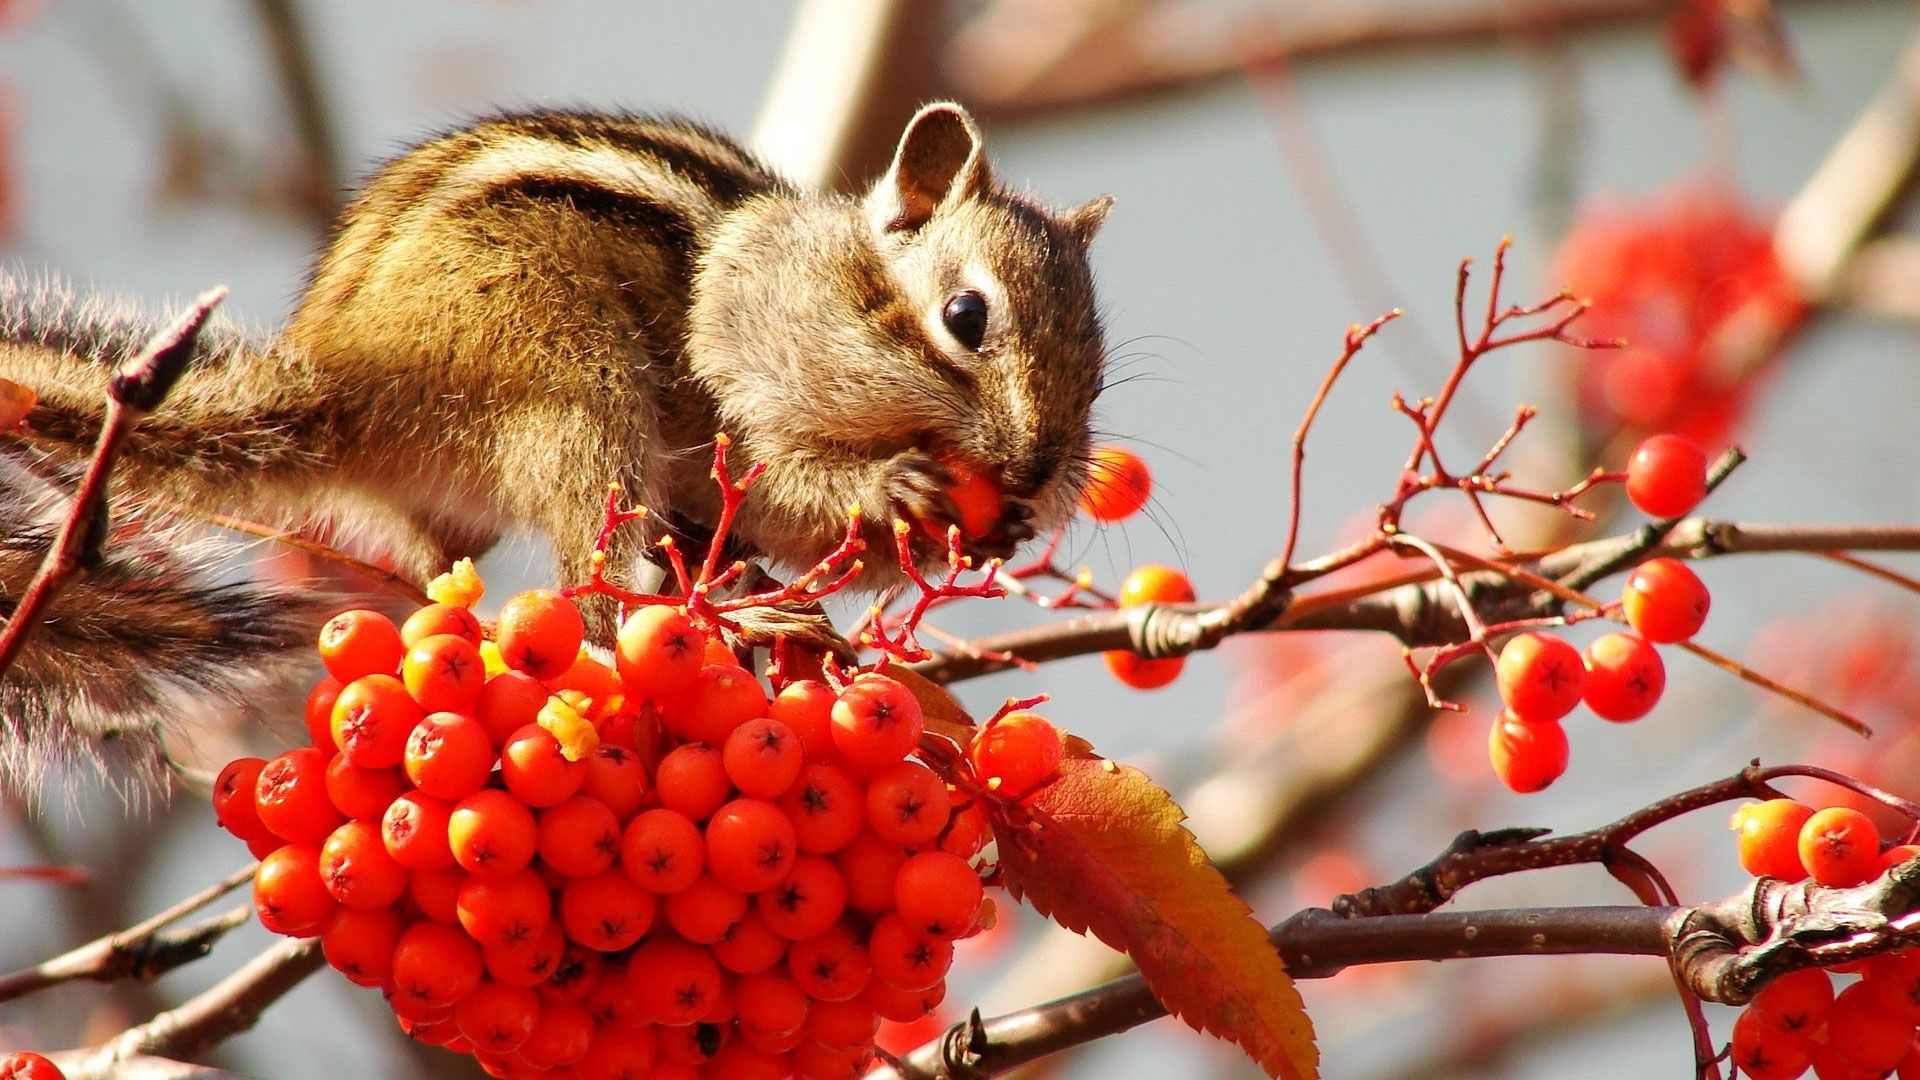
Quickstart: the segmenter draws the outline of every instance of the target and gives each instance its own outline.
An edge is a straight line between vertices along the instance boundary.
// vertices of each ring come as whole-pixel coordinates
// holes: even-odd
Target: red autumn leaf
[[[1236,896],[1182,823],[1186,813],[1142,772],[1071,748],[1057,778],[1014,807],[998,807],[993,821],[1006,883],[1012,893],[1071,931],[1089,933],[1130,956],[1159,1000],[1191,1027],[1235,1042],[1271,1076],[1300,1080],[1317,1076],[1318,1055],[1310,1020],[1282,962],[1246,903]]]

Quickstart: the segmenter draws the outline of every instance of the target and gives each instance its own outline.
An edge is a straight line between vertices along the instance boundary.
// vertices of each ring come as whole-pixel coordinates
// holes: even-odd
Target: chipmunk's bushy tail
[[[23,650],[0,678],[0,790],[32,798],[52,768],[91,768],[111,786],[131,795],[153,790],[167,761],[161,735],[171,723],[243,718],[280,701],[301,663],[310,663],[314,630],[325,616],[326,596],[220,579],[221,547],[179,524],[136,509],[116,514],[101,562],[71,578],[29,633]],[[72,471],[9,450],[0,454],[0,615],[11,619],[15,605],[51,546],[70,505]]]
[[[0,676],[0,792],[35,798],[53,768],[91,768],[112,787],[132,796],[154,791],[166,763],[163,731],[186,722],[243,718],[280,704],[333,597],[325,593],[264,586],[238,578],[230,547],[207,538],[205,530],[142,503],[143,471],[130,461],[118,472],[103,558],[68,581],[28,632],[24,649]],[[0,270],[0,377],[20,381],[42,397],[26,432],[0,436],[0,619],[8,619],[59,532],[103,406],[106,377],[113,367],[138,351],[161,325],[125,307],[79,297],[55,281],[28,285]],[[192,363],[203,379],[257,355],[233,325],[220,320],[203,328]],[[197,468],[180,455],[185,471],[199,475],[243,467],[246,448],[207,445]]]

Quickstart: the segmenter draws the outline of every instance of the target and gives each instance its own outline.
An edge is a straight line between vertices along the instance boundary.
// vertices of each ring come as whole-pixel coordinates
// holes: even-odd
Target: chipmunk
[[[708,472],[715,433],[727,433],[738,465],[767,464],[735,523],[734,540],[776,565],[808,566],[837,545],[855,503],[871,551],[860,585],[874,589],[894,580],[892,518],[943,528],[957,519],[944,460],[990,476],[1006,496],[1000,521],[969,545],[975,555],[999,555],[1068,517],[1087,478],[1090,411],[1103,382],[1104,350],[1086,249],[1112,204],[1106,197],[1057,213],[995,183],[976,123],[961,106],[940,102],[914,115],[885,174],[862,199],[797,189],[723,135],[684,121],[553,111],[495,116],[420,144],[383,167],[343,213],[284,332],[264,349],[217,325],[168,401],[138,427],[116,462],[118,496],[155,511],[231,513],[296,528],[321,523],[350,549],[380,544],[404,575],[422,582],[461,557],[483,554],[511,527],[531,528],[552,543],[562,583],[586,581],[609,484],[654,511],[652,528],[616,531],[607,566],[631,568],[668,519],[710,528],[720,504]],[[108,367],[141,344],[146,327],[52,293],[0,281],[0,374],[38,393],[25,429],[0,450],[69,459],[89,449],[101,424]],[[48,697],[91,709],[96,730],[144,695],[57,684],[57,647],[118,652],[93,672],[203,684],[201,664],[154,674],[137,620],[96,641],[43,639],[22,662],[38,681],[7,696],[0,676],[0,724],[53,713]],[[231,587],[179,596],[179,603],[284,610]],[[25,584],[24,559],[0,560],[0,613]],[[116,610],[111,594],[57,602],[100,615]],[[611,607],[588,612],[593,636],[611,640]],[[0,551],[27,524],[0,508]],[[287,629],[277,621],[254,637],[269,652]],[[156,589],[195,589],[169,569]],[[919,539],[915,554],[932,563],[944,550]],[[106,588],[104,579],[69,586],[68,594]]]

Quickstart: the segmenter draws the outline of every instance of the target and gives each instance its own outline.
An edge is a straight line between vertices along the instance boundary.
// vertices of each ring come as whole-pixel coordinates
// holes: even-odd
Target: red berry
[[[1817,968],[1803,968],[1775,977],[1754,996],[1746,1011],[1756,1016],[1770,1028],[1810,1038],[1826,1025],[1835,996],[1831,978],[1825,970]]]
[[[826,854],[839,850],[861,832],[865,822],[864,788],[845,771],[832,764],[813,762],[804,766],[795,782],[780,799],[779,805],[793,823],[799,850],[815,854]]]
[[[1627,468],[1626,490],[1631,501],[1642,511],[1655,518],[1679,517],[1692,511],[1706,495],[1706,454],[1690,440],[1671,434],[1656,434],[1644,440],[1632,455]]]
[[[607,870],[620,855],[622,829],[613,812],[598,800],[587,796],[576,796],[549,808],[539,815],[537,826],[537,851],[543,863],[558,873],[572,877],[590,877]]]
[[[818,855],[802,855],[796,858],[792,871],[781,883],[756,895],[757,909],[769,928],[781,937],[790,940],[804,940],[825,932],[837,922],[847,907],[847,889],[844,876],[832,862]]]
[[[432,636],[446,634],[461,637],[477,648],[482,640],[482,631],[478,621],[469,609],[454,604],[432,603],[418,609],[405,620],[400,629],[401,640],[409,648]]]
[[[560,891],[558,910],[562,926],[570,940],[602,952],[616,952],[631,946],[647,933],[654,920],[657,902],[653,894],[642,889],[619,870],[609,870],[593,877],[573,879]]]
[[[455,860],[470,873],[485,876],[502,876],[519,872],[531,862],[537,846],[537,824],[529,808],[510,793],[488,788],[462,800],[452,810],[447,829],[449,846]]]
[[[391,977],[392,955],[402,930],[402,920],[392,908],[362,909],[342,907],[327,922],[321,936],[322,950],[329,964],[358,986],[383,987]]]
[[[1144,461],[1131,451],[1115,446],[1102,446],[1094,451],[1090,460],[1087,484],[1081,495],[1081,508],[1098,522],[1114,522],[1128,518],[1145,506],[1151,495],[1152,485],[1150,472]]]
[[[734,786],[743,794],[768,799],[776,798],[793,785],[803,766],[802,742],[789,726],[777,720],[763,717],[751,720],[737,728],[730,734],[723,748],[723,765]]]
[[[708,634],[695,626],[682,610],[666,605],[648,605],[635,610],[621,626],[616,641],[616,661],[621,678],[632,692],[650,698],[657,699],[681,693],[690,687],[703,666]]]
[[[1148,564],[1134,569],[1122,583],[1118,602],[1122,608],[1139,606],[1150,603],[1174,604],[1193,602],[1196,598],[1195,590],[1186,575],[1175,568],[1154,564]]]
[[[670,893],[685,888],[700,876],[705,865],[705,842],[698,827],[684,814],[672,809],[657,808],[642,812],[627,824],[621,838],[620,855],[622,869],[635,883],[652,893]]]
[[[259,820],[274,835],[288,841],[317,843],[325,838],[344,820],[328,795],[326,781],[327,759],[317,748],[303,747],[280,754],[263,765],[255,781],[255,810]]]
[[[1731,1043],[1731,1060],[1739,1067],[1740,1075],[1755,1080],[1791,1080],[1804,1074],[1811,1063],[1814,1045],[1810,1036],[1804,1033],[1783,1031],[1770,1027],[1749,1008],[1741,1012],[1734,1022]]]
[[[455,866],[456,862],[450,846],[449,829],[452,806],[445,801],[409,791],[395,798],[382,817],[382,837],[389,854],[402,865],[414,870],[445,870]]]
[[[355,765],[366,768],[386,768],[402,764],[408,737],[425,715],[398,678],[387,674],[373,674],[360,677],[344,686],[335,702],[330,721],[334,744]]]
[[[263,858],[255,874],[254,887],[255,908],[262,924],[271,932],[292,936],[311,936],[318,933],[321,924],[336,909],[336,902],[327,889],[319,869],[319,846],[309,843],[284,845]]]
[[[1813,814],[1813,809],[1795,800],[1782,798],[1746,804],[1735,810],[1729,825],[1738,833],[1737,841],[1740,864],[1749,874],[1776,878],[1791,882],[1803,879],[1807,874],[1799,853],[1799,839],[1802,827]]]
[[[923,710],[909,688],[883,675],[866,674],[858,677],[842,691],[832,710],[832,739],[851,770],[867,775],[899,761],[916,747],[924,727]]]
[[[1859,811],[1845,807],[1832,807],[1814,813],[1802,826],[1798,841],[1799,856],[1809,875],[1820,884],[1832,887],[1849,887],[1870,880],[1879,873],[1880,834],[1871,819]]]
[[[532,590],[513,596],[501,610],[496,636],[502,658],[510,667],[539,679],[551,679],[562,675],[575,663],[584,637],[584,623],[573,601],[552,590]]]
[[[1523,723],[1557,721],[1571,711],[1580,701],[1585,688],[1586,672],[1579,653],[1569,644],[1556,636],[1532,631],[1514,636],[1501,650],[1496,666],[1497,687],[1509,714]]]
[[[424,638],[410,647],[401,665],[401,677],[406,688],[423,709],[430,711],[468,712],[473,708],[486,681],[485,669],[476,645],[463,637],[451,634],[440,634]]]
[[[1587,674],[1583,699],[1596,715],[1613,722],[1628,722],[1644,716],[1657,702],[1663,693],[1665,681],[1664,665],[1656,649],[1639,636],[1626,633],[1609,633],[1590,643],[1583,656]]]
[[[328,892],[341,904],[351,908],[372,909],[390,906],[407,890],[408,871],[390,856],[383,845],[380,828],[371,821],[348,821],[333,831],[320,847],[318,868]]]
[[[834,752],[831,731],[831,711],[837,698],[833,690],[824,683],[817,680],[797,680],[786,685],[773,699],[769,707],[769,716],[788,725],[802,742],[805,761],[817,761]]]
[[[867,788],[866,806],[868,827],[878,836],[904,847],[915,847],[932,843],[946,826],[950,816],[950,802],[944,781],[930,769],[916,761],[903,761],[876,774]]]
[[[1490,730],[1489,753],[1493,769],[1500,780],[1514,792],[1529,793],[1544,789],[1565,772],[1569,759],[1569,745],[1562,726],[1556,721],[1525,723],[1516,721],[1503,712]]]
[[[976,774],[982,783],[1010,796],[1023,796],[1055,774],[1063,757],[1063,744],[1057,729],[1041,716],[1026,712],[1014,712],[1003,717],[976,735],[969,750],[969,756]]]
[[[462,1036],[479,1052],[506,1054],[516,1050],[530,1035],[542,1008],[537,995],[530,989],[484,980],[454,1006],[454,1017]]]
[[[331,674],[344,684],[369,674],[395,675],[406,650],[399,629],[383,614],[364,608],[339,613],[321,628],[318,653]]]
[[[819,1001],[846,1001],[858,996],[871,980],[873,973],[872,963],[864,941],[843,923],[817,937],[793,943],[787,954],[787,971],[798,986]]]
[[[274,835],[260,818],[256,801],[257,780],[267,762],[257,757],[242,757],[229,762],[215,778],[212,804],[219,825],[243,841],[274,839]]]
[[[1828,1045],[1835,1054],[1869,1070],[1886,1070],[1894,1068],[1912,1047],[1915,1033],[1913,1023],[1887,1013],[1880,1005],[1871,987],[1863,983],[1855,983],[1837,995],[1828,1020]]]
[[[1649,641],[1664,644],[1686,640],[1694,636],[1705,622],[1710,606],[1710,595],[1704,584],[1689,568],[1677,560],[1663,557],[1650,560],[1637,567],[1629,577],[1623,593],[1623,612],[1630,625]]]
[[[537,724],[528,724],[512,734],[501,748],[500,761],[501,777],[508,791],[525,805],[537,808],[555,805],[573,796],[585,782],[586,766],[584,761],[568,760],[555,736]]]
[[[874,978],[900,990],[926,990],[944,979],[953,959],[953,943],[945,938],[923,933],[909,926],[896,915],[890,914],[880,918],[873,926],[869,939],[869,952]]]
[[[796,852],[794,826],[775,805],[757,799],[741,798],[728,803],[715,811],[705,830],[706,868],[718,881],[744,893],[754,893],[775,885],[785,877],[792,868]]]
[[[459,923],[473,939],[485,947],[506,946],[530,943],[546,931],[553,918],[553,904],[547,887],[536,872],[524,869],[513,873],[486,877],[468,876],[462,881],[456,895],[456,913]]]
[[[33,1052],[17,1051],[0,1056],[0,1080],[65,1080],[64,1073],[49,1059]]]
[[[675,1026],[690,1024],[704,1017],[722,990],[721,972],[708,950],[668,938],[656,938],[645,943],[633,954],[627,969],[628,981],[641,1006],[661,1024]]]
[[[536,722],[540,711],[548,702],[549,692],[537,679],[523,672],[507,671],[487,679],[474,708],[476,717],[485,728],[494,747],[502,746],[511,735],[525,726]]]
[[[769,705],[767,694],[758,679],[735,664],[710,664],[700,669],[688,690],[663,703],[661,721],[666,730],[679,739],[722,747],[735,729],[755,718],[765,716]]]
[[[676,748],[660,760],[655,777],[659,801],[664,806],[678,811],[695,821],[704,821],[726,801],[731,791],[722,755],[717,748],[695,743]]]
[[[459,800],[478,791],[485,786],[496,759],[493,745],[484,726],[473,717],[451,712],[436,712],[425,717],[414,727],[407,740],[402,762],[406,776],[419,790],[440,799]]]
[[[964,859],[940,850],[912,855],[902,864],[896,876],[894,888],[896,914],[915,931],[932,936],[950,939],[960,937],[972,926],[979,913],[983,892],[980,877]]]
[[[1154,690],[1170,684],[1183,672],[1186,661],[1185,657],[1146,658],[1128,650],[1108,650],[1101,654],[1111,674],[1125,685],[1141,690]]]

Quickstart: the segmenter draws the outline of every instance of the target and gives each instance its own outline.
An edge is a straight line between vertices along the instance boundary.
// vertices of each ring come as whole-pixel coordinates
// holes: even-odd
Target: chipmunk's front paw
[[[953,480],[951,471],[930,454],[915,449],[896,454],[889,462],[884,487],[891,513],[913,524],[928,528],[936,534],[943,534],[946,526],[959,520],[959,514],[949,493]]]

